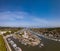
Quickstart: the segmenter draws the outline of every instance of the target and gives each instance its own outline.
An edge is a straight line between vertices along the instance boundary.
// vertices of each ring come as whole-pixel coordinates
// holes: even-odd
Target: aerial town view
[[[0,51],[60,51],[60,1],[58,0],[0,0]]]

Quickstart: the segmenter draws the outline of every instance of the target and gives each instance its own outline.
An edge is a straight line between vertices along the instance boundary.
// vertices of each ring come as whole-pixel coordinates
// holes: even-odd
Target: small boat
[[[43,47],[44,45],[42,42],[39,46],[39,47]]]
[[[15,50],[18,51],[22,51],[22,49],[18,47],[16,47]]]

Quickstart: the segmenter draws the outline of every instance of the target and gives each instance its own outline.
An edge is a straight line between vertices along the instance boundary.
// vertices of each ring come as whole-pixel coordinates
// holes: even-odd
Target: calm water
[[[60,42],[58,42],[46,39],[42,37],[39,38],[41,38],[43,43],[44,43],[44,47],[41,48],[37,46],[34,47],[22,45],[17,39],[13,39],[11,36],[12,40],[14,40],[17,45],[22,48],[23,51],[60,51]]]

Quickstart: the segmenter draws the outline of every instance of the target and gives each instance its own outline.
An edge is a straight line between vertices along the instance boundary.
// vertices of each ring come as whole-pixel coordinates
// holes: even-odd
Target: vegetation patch
[[[0,34],[0,51],[7,51],[4,41],[2,36]]]

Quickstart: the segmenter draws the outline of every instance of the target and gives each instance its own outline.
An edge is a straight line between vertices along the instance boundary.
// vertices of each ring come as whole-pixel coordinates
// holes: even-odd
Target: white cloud
[[[0,20],[12,20],[19,19],[23,19],[25,16],[24,12],[13,12],[7,11],[9,12],[1,12],[0,15]]]
[[[33,20],[40,23],[44,23],[44,24],[48,23],[48,21],[44,19],[36,18],[33,19]]]
[[[0,25],[3,26],[33,26],[46,27],[53,27],[60,26],[60,23],[58,21],[52,20],[54,21],[44,19],[39,17],[33,16],[26,12],[12,12],[8,11],[6,12],[0,12]],[[16,19],[17,19],[17,20],[16,21]]]

